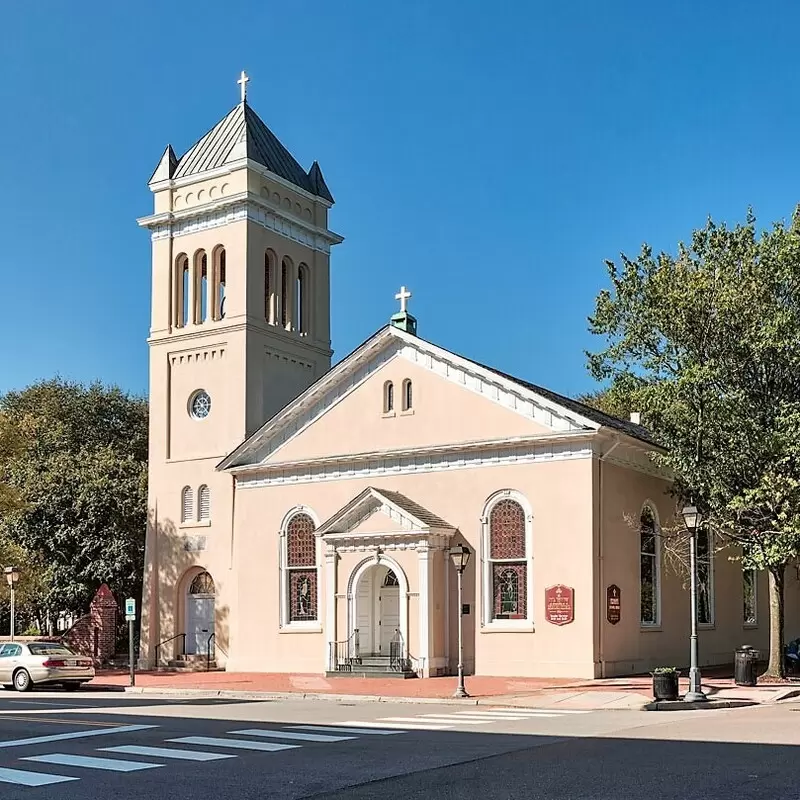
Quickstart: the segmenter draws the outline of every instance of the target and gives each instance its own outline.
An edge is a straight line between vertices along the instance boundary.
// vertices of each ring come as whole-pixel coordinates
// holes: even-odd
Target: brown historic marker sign
[[[574,588],[559,584],[552,586],[545,589],[545,617],[548,622],[557,625],[565,625],[574,622]]]
[[[617,585],[613,584],[607,587],[607,619],[610,624],[614,625],[620,622],[621,618],[621,590]]]

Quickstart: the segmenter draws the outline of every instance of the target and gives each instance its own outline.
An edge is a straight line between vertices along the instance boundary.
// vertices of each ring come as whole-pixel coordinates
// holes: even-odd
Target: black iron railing
[[[219,646],[216,640],[216,633],[213,633],[208,637],[206,649],[206,670],[210,671],[211,667],[211,663],[216,657],[216,652],[218,648],[227,658],[229,654],[220,646]]]
[[[168,644],[180,638],[182,642],[181,654],[185,653],[186,645],[186,633],[179,633],[157,644],[154,648],[154,664],[157,668],[159,664],[159,656],[160,650],[163,645]]]
[[[359,643],[359,632],[357,628],[347,640],[329,642],[330,651],[329,658],[331,671],[352,672],[354,666],[361,664],[360,648]]]
[[[405,644],[402,635],[398,628],[390,642],[390,651],[389,656],[390,666],[390,670],[400,672],[407,672],[412,669],[411,660],[406,656],[405,649]]]

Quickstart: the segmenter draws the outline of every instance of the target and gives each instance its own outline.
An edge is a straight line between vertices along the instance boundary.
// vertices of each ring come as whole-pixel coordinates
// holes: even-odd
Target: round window
[[[191,416],[197,419],[203,419],[209,415],[211,408],[211,398],[205,390],[199,390],[193,394],[190,400],[189,409]]]

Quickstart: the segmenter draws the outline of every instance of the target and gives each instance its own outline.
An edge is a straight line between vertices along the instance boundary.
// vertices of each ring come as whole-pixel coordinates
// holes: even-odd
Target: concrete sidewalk
[[[546,679],[469,676],[465,681],[471,698],[459,700],[451,698],[458,682],[455,677],[404,680],[396,679],[341,677],[331,679],[312,674],[228,673],[224,672],[176,673],[154,672],[137,673],[135,687],[130,687],[127,671],[100,672],[90,685],[91,689],[189,696],[216,696],[246,699],[325,699],[341,702],[394,702],[499,705],[534,708],[597,710],[668,710],[698,707],[681,703],[653,703],[650,676],[589,681],[564,679]],[[769,683],[752,687],[738,687],[730,677],[711,677],[702,682],[709,699],[704,708],[722,708],[780,702],[800,695],[800,682]],[[681,681],[681,692],[688,688],[688,681]]]

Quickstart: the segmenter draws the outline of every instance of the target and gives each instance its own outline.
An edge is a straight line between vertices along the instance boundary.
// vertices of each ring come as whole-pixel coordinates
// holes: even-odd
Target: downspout
[[[599,627],[598,634],[598,659],[600,666],[600,677],[605,679],[606,675],[604,652],[604,635],[605,627],[604,623],[605,591],[604,564],[604,497],[603,474],[603,463],[620,444],[621,439],[617,438],[608,450],[598,458],[598,464],[598,565],[599,587],[599,602],[597,618]]]

